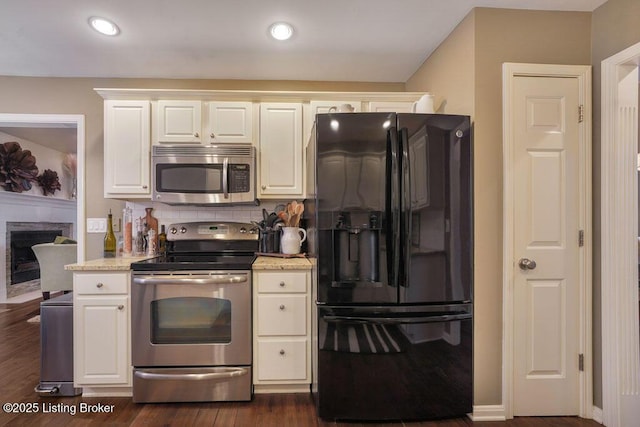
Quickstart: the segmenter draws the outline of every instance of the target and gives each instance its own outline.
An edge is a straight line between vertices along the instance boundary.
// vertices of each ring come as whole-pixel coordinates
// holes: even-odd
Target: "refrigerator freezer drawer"
[[[319,416],[326,419],[338,419],[359,421],[408,420],[433,419],[464,416],[472,410],[472,319],[470,313],[431,315],[421,318],[411,313],[411,317],[399,316],[403,319],[395,323],[389,320],[393,315],[383,319],[360,312],[351,319],[330,315],[330,309],[319,307],[318,328],[318,353],[317,400]]]

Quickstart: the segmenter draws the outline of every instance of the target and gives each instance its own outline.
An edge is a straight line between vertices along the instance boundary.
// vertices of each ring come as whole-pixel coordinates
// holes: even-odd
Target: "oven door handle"
[[[187,276],[171,275],[154,275],[152,276],[134,276],[133,281],[134,283],[144,285],[187,284],[206,285],[215,284],[230,284],[245,283],[249,280],[247,275],[191,275]]]
[[[231,378],[246,375],[248,374],[249,370],[245,368],[227,368],[220,372],[196,373],[178,373],[174,374],[166,373],[157,373],[138,370],[134,371],[134,376],[144,379],[151,380],[182,380],[196,381],[211,380]]]

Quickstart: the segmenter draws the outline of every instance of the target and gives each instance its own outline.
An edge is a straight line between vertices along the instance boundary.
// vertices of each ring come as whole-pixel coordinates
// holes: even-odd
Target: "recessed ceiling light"
[[[277,40],[283,41],[289,39],[293,34],[293,28],[290,24],[282,22],[271,24],[270,29],[270,33],[273,38]]]
[[[104,18],[98,17],[89,17],[89,23],[93,29],[97,31],[102,34],[112,36],[118,35],[120,31],[117,25],[110,21]]]

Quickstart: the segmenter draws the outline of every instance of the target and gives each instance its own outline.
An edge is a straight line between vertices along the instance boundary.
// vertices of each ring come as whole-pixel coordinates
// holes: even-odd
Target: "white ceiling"
[[[591,11],[607,0],[315,0],[81,0],[0,0],[0,75],[82,77],[186,78],[405,82],[474,6],[551,10]],[[112,39],[90,30],[87,19],[95,15],[113,19],[119,26],[122,34]],[[277,42],[268,38],[268,26],[275,21],[287,21],[295,27],[295,36],[287,42]]]

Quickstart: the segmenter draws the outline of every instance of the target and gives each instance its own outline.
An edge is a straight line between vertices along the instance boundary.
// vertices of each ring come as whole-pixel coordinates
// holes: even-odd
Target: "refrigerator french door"
[[[423,114],[355,113],[316,115],[315,134],[309,145],[310,175],[308,227],[310,231],[310,253],[318,259],[312,275],[317,293],[317,351],[314,389],[320,417],[357,420],[422,419],[462,416],[472,411],[472,284],[473,278],[471,134],[469,116]]]

